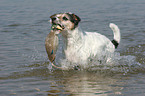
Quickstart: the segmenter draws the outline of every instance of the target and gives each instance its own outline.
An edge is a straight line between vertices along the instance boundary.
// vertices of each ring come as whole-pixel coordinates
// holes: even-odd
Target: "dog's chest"
[[[85,55],[87,54],[81,51],[83,50],[79,49],[74,48],[76,49],[74,49],[70,48],[72,49],[65,50],[65,56],[67,60],[71,62],[76,63],[86,62],[88,57],[88,56]]]
[[[64,44],[65,44],[64,47],[64,53],[67,60],[75,63],[85,62],[89,59],[87,59],[89,55],[88,51],[85,50],[84,41],[84,39],[80,38],[75,39],[77,38],[70,38],[66,40]]]

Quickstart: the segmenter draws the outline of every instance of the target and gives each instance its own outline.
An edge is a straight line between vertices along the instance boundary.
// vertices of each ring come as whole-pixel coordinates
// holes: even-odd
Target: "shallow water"
[[[83,0],[63,0],[59,1],[53,0],[0,0],[0,95],[3,96],[109,96],[119,95],[128,96],[144,96],[145,92],[145,27],[145,0],[89,0],[91,1]],[[48,62],[44,44],[45,38],[50,31],[49,16],[56,13],[60,13],[61,12],[73,12],[77,14],[82,20],[80,24],[83,30],[90,31],[96,31],[107,36],[107,37],[111,39],[113,38],[111,29],[108,26],[111,21],[116,24],[120,27],[122,38],[121,42],[118,48],[112,57],[113,61],[108,64],[98,64],[92,67],[86,69],[80,70],[74,70],[64,71],[52,68],[51,67]]]

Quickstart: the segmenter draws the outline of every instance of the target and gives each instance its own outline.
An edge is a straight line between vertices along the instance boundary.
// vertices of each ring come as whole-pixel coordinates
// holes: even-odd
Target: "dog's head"
[[[50,21],[52,25],[59,25],[62,29],[63,30],[72,30],[76,28],[81,20],[78,16],[72,13],[58,13],[60,14],[55,14],[49,17],[51,18]]]

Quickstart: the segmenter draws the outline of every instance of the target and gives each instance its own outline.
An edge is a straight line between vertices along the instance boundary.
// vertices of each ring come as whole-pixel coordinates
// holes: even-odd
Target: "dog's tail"
[[[115,48],[117,48],[120,42],[121,35],[120,34],[120,30],[117,25],[113,24],[115,23],[110,23],[109,27],[113,30],[114,35],[114,39],[112,41],[113,45],[114,43]]]

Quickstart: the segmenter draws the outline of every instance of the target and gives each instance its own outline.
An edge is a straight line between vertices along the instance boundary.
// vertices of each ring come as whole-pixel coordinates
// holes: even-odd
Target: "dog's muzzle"
[[[65,28],[63,27],[59,24],[52,24],[51,29],[54,30],[59,30],[61,31]]]
[[[52,23],[52,27],[50,28],[57,30],[61,30],[62,31],[65,27],[60,23],[59,22],[58,18],[54,17],[52,18],[51,18],[50,22]]]

